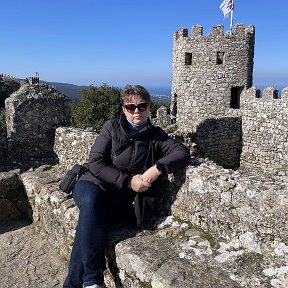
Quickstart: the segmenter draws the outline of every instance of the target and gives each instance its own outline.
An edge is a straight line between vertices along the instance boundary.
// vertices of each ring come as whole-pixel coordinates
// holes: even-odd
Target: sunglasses
[[[141,103],[137,105],[133,104],[125,104],[124,106],[127,111],[132,114],[135,112],[135,111],[137,107],[138,111],[143,112],[147,110],[148,104],[149,103]]]

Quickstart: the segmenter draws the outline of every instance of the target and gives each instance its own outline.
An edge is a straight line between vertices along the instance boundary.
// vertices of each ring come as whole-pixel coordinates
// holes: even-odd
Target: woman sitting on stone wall
[[[107,234],[107,226],[115,219],[124,218],[129,220],[130,224],[144,227],[148,222],[152,214],[157,191],[153,190],[157,178],[163,173],[170,173],[185,167],[190,162],[190,152],[188,148],[179,142],[171,138],[159,127],[153,126],[148,118],[150,102],[150,95],[144,87],[137,85],[135,86],[127,86],[122,92],[121,96],[123,113],[119,119],[113,119],[105,122],[100,133],[92,147],[87,165],[89,171],[80,178],[73,190],[73,198],[80,209],[75,241],[71,254],[68,274],[64,284],[64,288],[73,287],[77,288],[84,287],[104,287],[104,279],[103,272],[106,268],[104,248]]]

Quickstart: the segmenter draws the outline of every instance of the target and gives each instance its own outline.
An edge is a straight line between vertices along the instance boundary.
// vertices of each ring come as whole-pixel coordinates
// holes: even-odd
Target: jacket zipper
[[[128,170],[131,172],[132,168],[135,158],[135,143],[133,140],[133,145],[131,147],[132,151],[131,152],[131,158],[129,164]]]

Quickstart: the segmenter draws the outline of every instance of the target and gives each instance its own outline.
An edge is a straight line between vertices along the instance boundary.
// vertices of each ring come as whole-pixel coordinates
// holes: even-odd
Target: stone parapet
[[[286,228],[288,223],[287,208],[288,190],[286,182],[223,168],[206,159],[200,162],[192,158],[190,166],[163,179],[159,192],[159,212],[172,216],[157,219],[157,228],[153,231],[130,231],[122,227],[114,229],[108,245],[107,254],[110,263],[114,268],[106,273],[107,287],[116,287],[113,277],[125,287],[140,287],[147,284],[153,287],[210,287],[208,283],[214,283],[212,287],[286,287],[288,276],[288,253]],[[73,155],[63,153],[65,145],[59,139],[58,150],[62,165],[45,166],[23,173],[21,177],[33,210],[33,222],[40,232],[44,233],[58,251],[67,258],[72,246],[79,211],[71,197],[59,190],[58,184],[73,161]],[[96,136],[91,132],[82,137],[78,129],[57,128],[57,137],[76,142],[80,150],[78,157],[85,159],[88,149]],[[81,139],[87,139],[83,143]],[[119,273],[113,273],[119,269]]]
[[[287,217],[287,184],[262,178],[244,175],[238,172],[220,167],[210,162],[192,164],[185,170],[169,175],[169,180],[163,186],[166,206],[171,208],[172,216],[157,219],[158,227],[153,231],[126,231],[122,229],[116,230],[117,237],[110,243],[108,255],[116,257],[113,265],[120,271],[115,277],[122,283],[123,287],[141,287],[146,284],[150,287],[211,287],[211,283],[215,287],[286,287],[288,276],[287,263],[288,255],[286,226],[288,222]],[[33,171],[23,173],[21,177],[33,210],[34,225],[49,237],[55,248],[67,257],[73,242],[78,213],[78,209],[72,199],[58,189],[58,183],[67,169],[59,164],[55,166],[43,166]],[[112,280],[111,273],[106,273],[106,281],[109,287],[116,287]],[[112,251],[116,244],[116,254]],[[270,283],[279,283],[274,286]]]
[[[287,95],[288,87],[284,88],[279,94],[278,90],[272,87],[268,87],[262,91],[262,95],[256,87],[252,87],[242,92],[241,97],[242,126],[243,140],[243,144],[241,156],[241,169],[253,171],[259,171],[259,173],[287,179],[288,175],[288,106]]]
[[[92,146],[95,140],[98,135],[95,131],[78,129],[79,128],[67,127],[60,127],[55,130],[54,152],[56,153],[59,160],[59,163],[69,169],[75,164],[78,163],[82,164],[88,161],[89,153]]]
[[[282,181],[277,181],[257,175],[247,174],[232,170],[223,168],[212,163],[204,163],[199,166],[187,168],[185,177],[186,181],[181,186],[179,190],[175,201],[172,206],[172,214],[192,223],[205,231],[209,231],[216,239],[232,239],[248,232],[259,236],[259,244],[265,237],[267,241],[266,244],[272,239],[272,243],[276,239],[286,242],[288,239],[285,226],[288,222],[288,213],[287,209],[288,199],[288,184]]]
[[[222,168],[212,163],[204,163],[195,167],[191,166],[186,170],[184,183],[170,190],[174,191],[178,187],[175,201],[172,205],[172,215],[158,225],[156,231],[143,233],[119,243],[116,247],[117,262],[120,270],[120,277],[127,287],[140,287],[142,283],[148,283],[153,287],[251,287],[286,287],[288,283],[288,253],[286,228],[288,221],[287,203],[288,195],[287,183],[273,181],[263,177],[248,175]]]
[[[39,232],[45,235],[51,243],[60,253],[68,258],[70,250],[74,237],[76,224],[78,217],[78,210],[71,196],[61,191],[58,184],[67,170],[64,166],[58,165],[52,166],[48,165],[44,165],[32,171],[28,171],[22,174],[21,177],[25,190],[33,211],[33,224]]]

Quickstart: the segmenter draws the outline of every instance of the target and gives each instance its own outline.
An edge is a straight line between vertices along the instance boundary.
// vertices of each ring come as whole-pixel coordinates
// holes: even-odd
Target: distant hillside
[[[84,89],[90,87],[88,86],[80,86],[72,84],[65,83],[51,82],[44,81],[40,81],[40,83],[48,84],[53,86],[55,89],[69,97],[73,99],[80,99],[80,93],[81,89]]]
[[[164,95],[155,94],[151,94],[152,100],[152,102],[165,103],[163,104],[170,103],[170,96]]]
[[[80,93],[81,89],[85,89],[90,87],[88,86],[80,86],[72,84],[64,83],[53,82],[41,81],[40,79],[40,83],[46,84],[53,85],[54,88],[60,92],[73,99],[80,99]],[[152,99],[153,102],[168,103],[170,102],[170,96],[164,95],[161,93],[164,89],[160,88],[158,89],[158,94],[157,92],[157,88],[156,90],[155,87],[151,93]],[[155,90],[155,94],[153,93]]]

